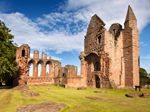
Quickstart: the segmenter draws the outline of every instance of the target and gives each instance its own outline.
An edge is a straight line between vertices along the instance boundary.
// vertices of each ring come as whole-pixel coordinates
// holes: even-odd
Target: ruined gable
[[[87,33],[84,40],[84,45],[85,53],[88,53],[92,51],[100,49],[101,46],[104,42],[104,35],[105,27],[104,29],[105,23],[95,14],[91,19],[89,26],[88,25]]]

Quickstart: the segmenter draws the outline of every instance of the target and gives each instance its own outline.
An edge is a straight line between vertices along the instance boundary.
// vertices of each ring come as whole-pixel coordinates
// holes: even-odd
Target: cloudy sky
[[[120,23],[124,28],[124,23],[127,11],[128,5],[132,7],[138,21],[138,28],[140,32],[140,66],[146,69],[150,74],[150,0],[0,0],[0,20],[4,22],[8,28],[12,29],[11,33],[15,36],[14,40],[19,46],[23,44],[28,44],[31,48],[31,58],[33,55],[33,51],[37,49],[40,53],[40,58],[42,52],[46,52],[47,56],[51,56],[54,59],[58,60],[62,63],[62,67],[68,64],[72,64],[78,66],[78,70],[80,73],[80,61],[78,58],[80,52],[84,50],[84,37],[86,33],[89,22],[92,16],[96,13],[106,24],[107,31],[112,23]]]

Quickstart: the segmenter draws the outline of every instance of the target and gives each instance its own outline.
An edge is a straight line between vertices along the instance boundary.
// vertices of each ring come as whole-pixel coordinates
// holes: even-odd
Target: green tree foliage
[[[148,81],[147,76],[148,74],[144,68],[140,68],[140,84],[141,86],[146,84]]]
[[[144,68],[140,68],[140,78],[147,78],[148,73],[146,71]]]
[[[14,54],[16,53],[17,45],[16,43],[13,43],[13,40],[14,36],[9,33],[12,30],[8,30],[10,29],[6,27],[4,23],[0,21],[0,82],[4,81],[5,82],[9,80],[10,80],[14,73],[16,69],[16,67],[14,67],[15,59],[16,55]]]

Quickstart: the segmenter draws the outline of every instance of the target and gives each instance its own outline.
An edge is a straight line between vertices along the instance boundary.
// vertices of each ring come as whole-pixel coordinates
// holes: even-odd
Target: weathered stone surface
[[[130,6],[129,6],[124,25],[124,29],[122,29],[122,26],[118,23],[116,23],[112,24],[109,31],[107,31],[105,27],[105,23],[101,20],[101,18],[96,15],[92,16],[91,20],[90,21],[84,41],[84,50],[79,57],[81,61],[81,74],[84,78],[85,79],[83,83],[85,87],[87,86],[97,88],[112,88],[117,89],[117,87],[128,87],[139,86],[139,32],[137,26],[137,21],[133,12]],[[99,64],[99,69],[96,69],[96,66],[98,62]]]
[[[140,98],[138,97],[143,98],[150,98],[150,92],[147,92],[143,93],[132,93],[126,94],[127,97],[136,98]]]
[[[143,94],[141,93],[130,93],[125,95],[128,97],[135,98],[137,98],[143,97]]]
[[[93,92],[97,93],[106,93],[108,91],[104,90],[98,90]]]
[[[77,88],[77,90],[87,90],[87,88],[85,87],[81,87]]]
[[[25,95],[22,97],[39,97],[41,95],[38,93],[32,92],[31,91],[29,95]]]
[[[134,89],[116,89],[118,90],[129,91],[134,91]]]
[[[84,41],[84,50],[79,57],[81,61],[81,74],[79,77],[77,74],[77,67],[72,65],[67,65],[64,67],[61,66],[61,62],[51,59],[51,57],[47,60],[47,54],[42,52],[42,59],[39,59],[39,52],[35,50],[34,53],[33,58],[30,58],[30,47],[26,44],[24,44],[17,49],[16,56],[16,62],[15,64],[18,69],[14,77],[14,85],[20,85],[24,84],[31,85],[42,85],[44,84],[49,85],[51,84],[59,86],[63,85],[65,88],[78,87],[82,87],[105,88],[112,88],[117,89],[117,87],[128,87],[139,86],[139,32],[137,26],[137,21],[135,16],[130,6],[129,5],[123,30],[122,27],[119,23],[115,23],[111,25],[109,31],[106,31],[105,24],[101,18],[96,15],[92,16],[91,20],[87,29],[87,32]],[[29,66],[32,62],[33,66],[33,75],[31,78],[29,75]],[[40,77],[38,77],[38,65],[41,64],[42,68]],[[46,73],[46,67],[47,63],[49,66],[49,73]]]
[[[147,92],[142,94],[143,98],[150,98],[150,92]]]
[[[88,97],[84,97],[87,98],[95,100],[102,100],[102,98],[94,97],[90,97],[92,96]]]
[[[52,103],[48,102],[44,102],[44,103],[35,104],[31,104],[17,108],[17,112],[57,112],[66,107],[66,105],[62,103],[58,103],[50,102]]]

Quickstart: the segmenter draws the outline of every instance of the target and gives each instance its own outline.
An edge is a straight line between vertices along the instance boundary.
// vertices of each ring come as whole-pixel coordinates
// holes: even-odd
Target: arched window
[[[50,74],[49,73],[49,64],[46,64],[46,73]]]
[[[101,36],[99,36],[97,42],[98,44],[101,43]]]
[[[33,76],[33,63],[29,63],[31,64],[28,66],[30,66],[29,71],[29,76]]]
[[[38,65],[38,77],[42,76],[41,75],[42,66],[40,62]]]
[[[116,29],[113,29],[113,33],[116,34]]]
[[[22,57],[26,56],[25,55],[25,50],[23,48],[22,53]]]
[[[100,71],[100,66],[99,62],[96,62],[94,66],[94,71]]]

